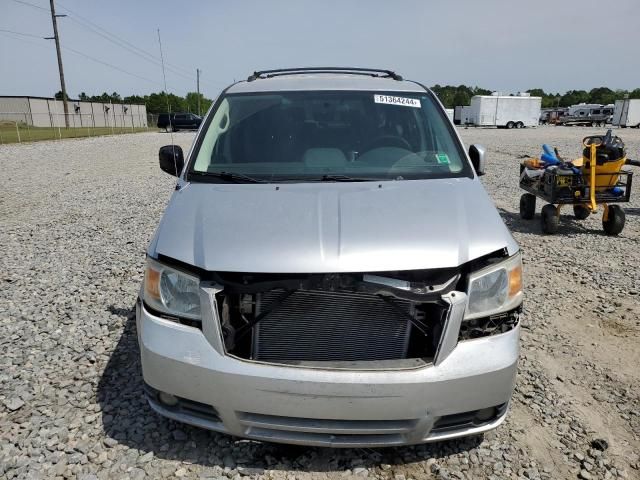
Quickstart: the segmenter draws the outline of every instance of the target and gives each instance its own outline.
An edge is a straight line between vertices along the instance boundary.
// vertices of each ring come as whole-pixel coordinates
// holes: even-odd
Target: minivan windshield
[[[301,92],[274,92],[255,94],[228,94],[218,101],[196,147],[195,159],[188,170],[188,179],[192,181],[232,181],[236,183],[255,181],[341,181],[394,180],[472,176],[471,170],[446,118],[429,94],[400,92],[332,91],[305,91]]]

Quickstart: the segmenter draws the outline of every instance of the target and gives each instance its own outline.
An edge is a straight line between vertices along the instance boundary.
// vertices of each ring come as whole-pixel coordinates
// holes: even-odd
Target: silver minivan
[[[149,246],[136,315],[145,393],[152,408],[162,415],[189,424],[254,440],[335,447],[391,446],[445,440],[495,429],[505,418],[514,386],[519,348],[519,322],[522,300],[522,265],[518,247],[478,179],[484,172],[485,150],[473,144],[467,154],[442,105],[428,88],[386,70],[324,68],[262,71],[223,90],[208,112],[187,155],[173,144],[160,149],[160,168],[178,177],[176,188]]]

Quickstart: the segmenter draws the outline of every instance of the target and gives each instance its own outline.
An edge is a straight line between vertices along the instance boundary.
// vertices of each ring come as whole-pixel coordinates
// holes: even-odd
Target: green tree
[[[188,92],[185,97],[185,101],[187,105],[188,111],[198,114],[204,114],[209,108],[212,102],[212,100],[205,97],[202,93],[198,94],[197,92]],[[198,97],[200,100],[200,112],[198,112]]]
[[[132,104],[144,104],[145,102],[145,97],[143,97],[139,95],[129,95],[131,96],[126,96],[122,98],[123,103]]]
[[[583,90],[570,90],[561,96],[560,101],[560,106],[567,107],[581,103],[589,103],[590,100],[589,93]]]
[[[607,105],[606,104],[614,103],[616,97],[616,93],[612,90],[606,87],[593,88],[589,93],[589,102],[592,103]]]

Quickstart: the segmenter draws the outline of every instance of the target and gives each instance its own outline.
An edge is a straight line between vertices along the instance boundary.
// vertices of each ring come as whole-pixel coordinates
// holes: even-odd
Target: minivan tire
[[[529,220],[534,218],[535,214],[536,200],[536,196],[532,194],[528,193],[523,193],[520,199],[520,216],[522,219]]]
[[[557,232],[559,228],[559,217],[557,208],[551,204],[547,204],[542,208],[541,213],[541,225],[543,233],[548,234],[553,234]]]
[[[603,228],[606,234],[613,236],[617,235],[622,232],[625,224],[625,212],[620,206],[616,205],[609,205],[608,208],[608,217],[606,221],[603,218]]]

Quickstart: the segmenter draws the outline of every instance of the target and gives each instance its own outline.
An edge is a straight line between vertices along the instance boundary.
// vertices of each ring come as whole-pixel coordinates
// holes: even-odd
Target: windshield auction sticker
[[[419,99],[410,98],[406,97],[402,97],[383,95],[376,94],[374,97],[374,102],[376,103],[396,105],[411,107],[420,108],[421,104]]]

